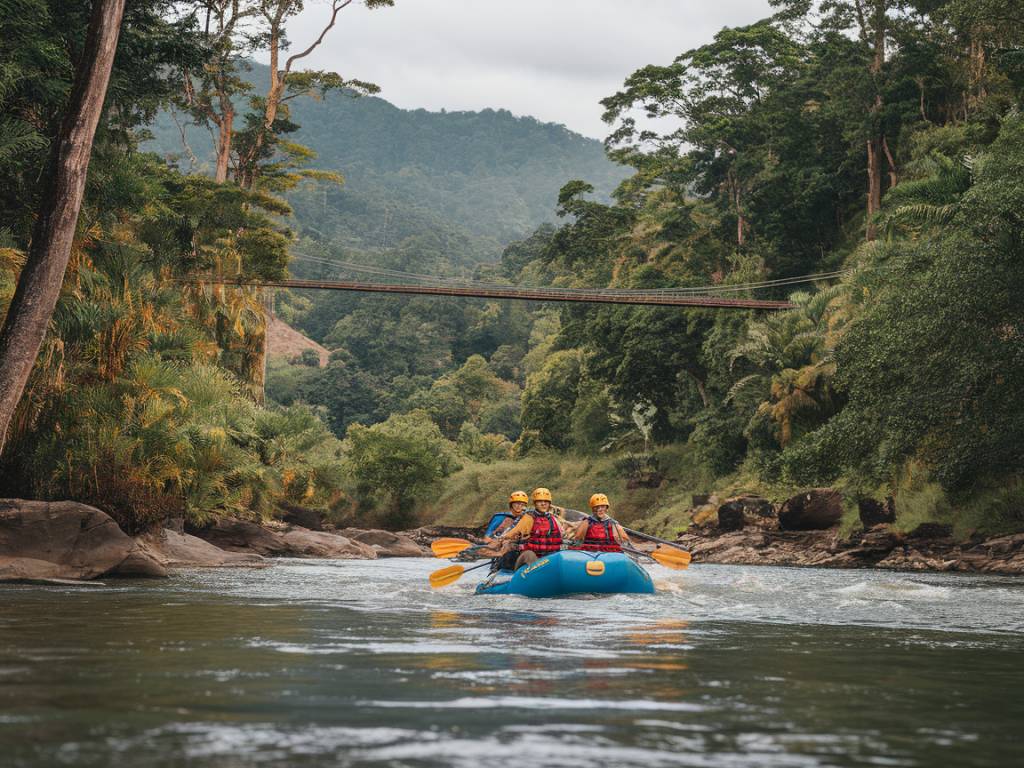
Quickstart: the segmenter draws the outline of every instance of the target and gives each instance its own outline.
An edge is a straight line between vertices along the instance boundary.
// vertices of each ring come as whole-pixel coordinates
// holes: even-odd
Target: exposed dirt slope
[[[329,358],[329,350],[301,333],[276,317],[271,317],[269,331],[269,357],[296,358],[304,349],[311,349],[318,354],[320,361],[320,367],[326,366]]]

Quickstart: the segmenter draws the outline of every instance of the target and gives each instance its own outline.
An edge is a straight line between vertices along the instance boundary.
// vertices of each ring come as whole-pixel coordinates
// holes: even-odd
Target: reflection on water
[[[425,581],[436,560],[370,562],[286,561],[266,570],[192,572],[165,582],[120,581],[99,589],[0,587],[0,765],[22,767],[131,765],[147,768],[265,766],[770,766],[1000,766],[1018,764],[1014,725],[1024,721],[1021,686],[1024,681],[1024,588],[1014,579],[712,566],[695,567],[682,574],[656,569],[659,595],[535,601],[516,597],[474,597],[472,579],[443,591],[430,591]]]

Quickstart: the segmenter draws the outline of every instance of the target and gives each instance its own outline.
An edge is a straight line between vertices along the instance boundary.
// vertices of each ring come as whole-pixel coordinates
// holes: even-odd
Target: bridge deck
[[[377,283],[369,282],[305,280],[289,279],[262,281],[242,281],[212,276],[197,276],[193,282],[262,287],[273,287],[416,295],[434,295],[538,301],[647,305],[652,306],[678,306],[773,310],[791,309],[794,305],[787,301],[680,294],[654,289],[649,291],[619,292],[612,290],[563,290],[552,288],[476,287]]]

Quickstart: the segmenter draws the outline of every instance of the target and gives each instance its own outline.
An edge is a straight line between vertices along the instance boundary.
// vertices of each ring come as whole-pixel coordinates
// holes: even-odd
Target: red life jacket
[[[615,537],[615,523],[611,520],[601,520],[595,517],[588,517],[588,525],[585,537],[579,548],[586,551],[611,552],[622,552],[621,545]]]
[[[530,535],[520,549],[525,550],[530,550],[541,556],[561,550],[562,544],[562,534],[553,515],[534,512],[532,516],[534,520]]]

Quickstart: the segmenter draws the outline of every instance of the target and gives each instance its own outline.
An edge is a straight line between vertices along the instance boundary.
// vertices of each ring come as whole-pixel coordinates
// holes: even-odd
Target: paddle
[[[436,557],[443,558],[449,558],[467,550],[481,547],[482,545],[475,545],[471,542],[465,539],[457,538],[439,538],[431,543],[431,550]]]
[[[464,573],[473,570],[491,565],[489,560],[478,565],[469,568],[459,565],[453,565],[438,570],[430,574],[429,579],[431,587],[436,589],[444,587],[452,584],[459,580]]]
[[[669,547],[685,555],[687,564],[690,562],[690,553],[680,547],[678,544],[647,534],[620,525],[623,531],[631,537],[656,543]],[[588,516],[577,510],[565,508],[563,513],[572,513],[578,517],[572,522],[577,522]]]
[[[633,548],[627,547],[623,547],[623,551],[636,555],[647,557],[664,566],[676,570],[683,570],[689,567],[691,559],[690,553],[680,550],[664,550],[659,548],[650,553],[643,552]]]

